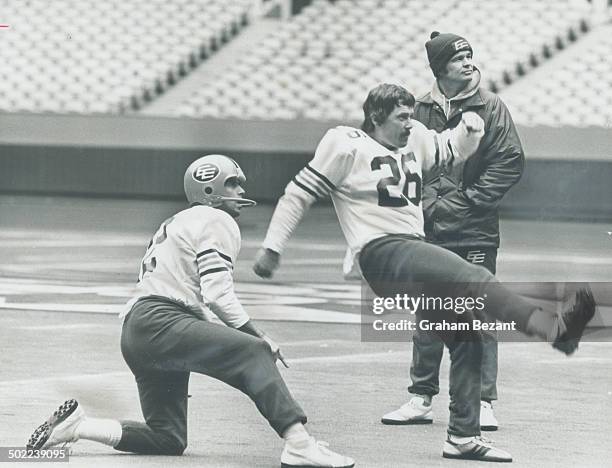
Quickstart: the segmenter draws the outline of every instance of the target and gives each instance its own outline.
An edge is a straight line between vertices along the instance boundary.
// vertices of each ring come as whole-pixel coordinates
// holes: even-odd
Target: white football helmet
[[[232,159],[226,156],[217,154],[212,154],[201,157],[190,164],[185,173],[184,178],[184,190],[189,204],[199,203],[205,205],[215,207],[220,205],[225,201],[235,201],[244,206],[253,206],[257,203],[251,199],[229,197],[225,185],[227,180],[233,177],[237,178],[242,185],[247,179],[237,163]]]

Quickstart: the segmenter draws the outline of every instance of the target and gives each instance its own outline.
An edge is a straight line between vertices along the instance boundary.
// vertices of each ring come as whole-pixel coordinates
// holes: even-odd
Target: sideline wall
[[[235,156],[247,174],[247,193],[260,201],[275,201],[289,180],[309,160],[317,142],[334,122],[299,121],[281,122],[179,119],[134,116],[116,117],[103,116],[37,115],[0,114],[0,192],[132,198],[182,199],[182,175],[185,167],[197,156],[217,152]],[[524,177],[503,202],[503,213],[522,217],[595,220],[608,221],[612,220],[612,130],[596,128],[519,128],[527,154],[527,165]]]

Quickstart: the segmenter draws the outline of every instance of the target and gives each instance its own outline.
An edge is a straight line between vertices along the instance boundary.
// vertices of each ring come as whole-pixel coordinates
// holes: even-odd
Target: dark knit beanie
[[[472,52],[472,47],[465,38],[451,33],[440,34],[437,30],[430,34],[430,39],[425,45],[430,67],[436,76],[446,65],[453,55],[462,50],[468,50]]]

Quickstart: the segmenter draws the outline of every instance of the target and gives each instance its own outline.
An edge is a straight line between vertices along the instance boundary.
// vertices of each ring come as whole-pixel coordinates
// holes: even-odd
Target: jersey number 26
[[[406,206],[411,203],[416,206],[420,205],[422,194],[422,181],[419,174],[410,172],[408,166],[408,162],[415,159],[413,153],[402,154],[401,160],[402,166],[401,173],[397,162],[391,155],[376,157],[372,159],[371,164],[371,170],[380,170],[383,165],[387,165],[391,170],[392,175],[381,179],[377,184],[378,198],[378,202],[379,206],[394,207],[399,207]],[[390,187],[398,188],[404,178],[404,184],[398,196],[394,196],[389,190]]]

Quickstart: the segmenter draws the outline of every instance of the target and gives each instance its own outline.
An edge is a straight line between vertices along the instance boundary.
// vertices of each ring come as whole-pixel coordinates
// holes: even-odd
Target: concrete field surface
[[[32,431],[65,399],[76,397],[89,416],[142,420],[135,382],[119,351],[120,326],[116,314],[130,296],[148,239],[162,220],[183,206],[179,203],[144,201],[0,196],[0,365],[0,447],[23,446]],[[474,466],[476,462],[447,460],[440,457],[448,420],[448,358],[443,359],[440,395],[434,399],[434,424],[426,426],[384,426],[380,416],[406,402],[411,342],[362,343],[359,329],[360,283],[344,281],[340,273],[345,244],[330,207],[318,207],[308,214],[284,254],[282,267],[272,282],[260,280],[249,270],[273,210],[268,205],[245,211],[241,220],[243,247],[235,273],[237,293],[256,322],[281,345],[291,367],[280,372],[309,417],[308,429],[316,438],[330,442],[330,448],[355,458],[359,467]],[[612,420],[612,344],[608,342],[583,342],[575,356],[568,358],[539,342],[500,342],[498,391],[501,400],[494,404],[500,431],[483,434],[514,456],[514,467],[610,466],[609,434]],[[205,467],[278,467],[283,444],[245,395],[206,376],[192,374],[190,384],[188,448],[182,457],[161,457],[124,454],[94,442],[80,441],[74,446],[68,467],[192,466]],[[599,291],[606,296],[612,267],[612,242],[609,225],[503,220],[498,276],[508,281],[588,281],[599,284]]]

